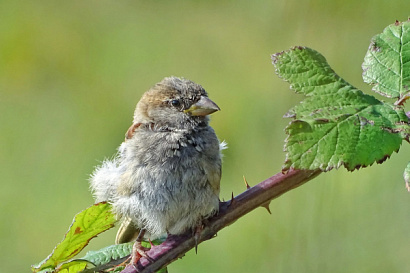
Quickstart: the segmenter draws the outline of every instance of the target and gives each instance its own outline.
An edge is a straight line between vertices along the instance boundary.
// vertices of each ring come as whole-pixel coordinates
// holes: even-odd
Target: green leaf
[[[133,245],[133,243],[123,243],[125,244],[112,245],[104,248],[97,251],[91,251],[87,252],[85,256],[79,259],[79,260],[83,260],[93,264],[95,266],[102,265],[107,263],[113,260],[119,259],[131,254]]]
[[[114,226],[115,221],[115,217],[111,212],[111,206],[105,202],[101,202],[90,207],[76,215],[71,225],[62,242],[57,245],[48,257],[37,265],[32,266],[32,272],[38,272],[45,269],[50,270],[50,272],[54,272],[55,268],[60,264],[70,259],[79,253],[89,242],[92,238]]]
[[[405,169],[403,176],[405,181],[407,190],[410,192],[410,162],[409,162]]]
[[[64,263],[57,268],[56,271],[56,272],[63,273],[77,273],[82,271],[87,267],[88,263],[85,261],[72,261],[70,262]]]
[[[288,112],[286,117],[294,118],[285,130],[288,135],[285,143],[286,159],[283,169],[287,170],[291,168],[300,169],[320,169],[324,171],[343,166],[350,170],[371,165],[375,162],[382,162],[400,148],[402,139],[408,137],[409,127],[407,123],[408,119],[402,107],[382,102],[373,97],[363,93],[338,76],[330,67],[323,56],[312,49],[301,47],[296,47],[272,56],[273,63],[279,76],[291,84],[291,88],[298,93],[304,94],[307,98]]]
[[[362,66],[363,70],[363,80],[367,83],[374,85],[373,90],[384,96],[392,98],[397,98],[401,99],[409,95],[410,85],[410,21],[405,22],[397,22],[385,28],[383,32],[373,37]]]
[[[86,255],[81,258],[71,260],[66,263],[61,264],[58,268],[70,268],[77,263],[81,264],[82,263],[87,265],[90,264],[94,267],[98,266],[105,265],[111,262],[122,258],[132,253],[133,246],[134,242],[119,244],[109,246],[96,251],[90,251],[86,253]],[[151,244],[158,245],[165,241],[166,237],[164,237],[152,241],[151,243],[146,241],[142,241],[141,243],[143,247],[150,248]],[[157,271],[160,272],[167,272],[165,271]]]
[[[131,254],[132,250],[133,243],[126,243],[124,244],[112,245],[104,248],[97,251],[91,251],[87,252],[85,256],[81,258],[68,261],[61,264],[56,268],[56,272],[72,273],[76,273],[81,271],[85,269],[89,265],[93,267],[106,264],[110,262],[124,257]]]

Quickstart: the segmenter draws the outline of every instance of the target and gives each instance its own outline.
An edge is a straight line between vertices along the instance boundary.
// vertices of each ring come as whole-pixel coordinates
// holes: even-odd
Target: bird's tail
[[[118,244],[135,241],[139,234],[140,230],[136,228],[135,227],[130,218],[124,217],[122,220],[121,224],[116,236],[115,243]]]

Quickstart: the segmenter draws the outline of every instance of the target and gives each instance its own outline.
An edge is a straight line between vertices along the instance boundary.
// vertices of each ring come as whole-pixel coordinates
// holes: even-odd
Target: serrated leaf
[[[118,244],[109,246],[96,251],[88,251],[82,258],[74,259],[60,265],[59,268],[65,268],[69,267],[77,262],[80,263],[92,264],[94,266],[98,266],[105,265],[111,262],[122,258],[132,253],[133,246],[133,242],[128,243]],[[166,237],[156,239],[150,242],[142,241],[141,244],[143,247],[150,248],[152,243],[154,245],[158,245],[165,241]],[[157,271],[160,272],[167,272],[165,271]],[[117,271],[117,265],[115,269]]]
[[[373,37],[362,66],[363,70],[363,80],[367,83],[374,85],[372,89],[384,96],[392,98],[402,98],[409,94],[410,88],[410,21],[405,22],[397,22],[385,28],[383,32]]]
[[[85,256],[79,259],[79,260],[83,260],[93,264],[95,266],[102,265],[114,260],[122,258],[128,255],[132,252],[133,243],[123,243],[125,244],[112,245],[96,251],[91,251],[87,252]]]
[[[62,263],[70,259],[79,253],[89,242],[92,238],[114,226],[115,221],[115,217],[111,212],[111,206],[105,202],[101,202],[86,209],[76,215],[71,225],[62,242],[57,245],[48,257],[37,265],[32,266],[32,271],[35,272],[50,268],[52,269],[56,268],[58,264]]]
[[[302,169],[320,169],[324,171],[343,166],[350,170],[371,165],[375,162],[381,162],[390,156],[393,151],[398,151],[403,138],[407,137],[408,127],[408,119],[402,107],[382,102],[371,96],[365,94],[351,85],[336,74],[330,67],[323,56],[310,48],[296,47],[274,55],[272,57],[278,75],[291,84],[291,88],[297,92],[308,96],[305,100],[290,110],[286,116],[294,119],[286,128],[287,137],[285,145],[286,159],[283,169],[287,170],[291,168]]]

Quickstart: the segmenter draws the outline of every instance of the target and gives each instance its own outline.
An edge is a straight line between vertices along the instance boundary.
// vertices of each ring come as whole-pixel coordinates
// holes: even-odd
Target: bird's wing
[[[210,176],[208,176],[209,182],[214,193],[218,196],[219,196],[220,190],[221,171],[221,166],[219,166],[219,169]]]
[[[202,160],[201,163],[207,177],[207,179],[214,193],[218,196],[219,196],[220,188],[221,172],[221,160],[219,157],[218,160]]]
[[[135,123],[130,126],[130,127],[127,131],[125,135],[125,140],[130,139],[132,138],[134,134],[136,129],[141,126],[141,123]]]

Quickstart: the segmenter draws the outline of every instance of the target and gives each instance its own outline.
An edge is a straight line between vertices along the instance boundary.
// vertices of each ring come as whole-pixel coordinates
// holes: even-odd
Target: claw
[[[148,240],[151,246],[151,248],[155,246],[154,245],[153,242],[149,239]]]
[[[150,250],[150,248],[147,248],[142,246],[140,241],[136,240],[133,246],[131,264],[135,265],[139,260],[140,259],[143,257],[145,258],[152,263],[153,261],[153,259],[152,258],[148,256],[146,252]]]
[[[135,242],[133,245],[131,260],[131,262],[130,263],[135,266],[138,261],[143,257],[145,258],[152,263],[153,261],[153,259],[149,257],[146,253],[146,252],[151,249],[144,247],[143,247],[141,243],[146,230],[145,229],[141,229]]]

